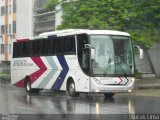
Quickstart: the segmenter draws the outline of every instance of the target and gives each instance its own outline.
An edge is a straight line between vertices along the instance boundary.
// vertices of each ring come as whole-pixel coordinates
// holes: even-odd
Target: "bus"
[[[134,60],[133,47],[131,40],[131,35],[125,32],[109,30],[98,30],[76,29],[66,29],[68,30],[63,30],[43,33],[36,37],[31,38],[27,38],[17,39],[13,43],[13,53],[11,63],[11,83],[18,87],[24,87],[28,93],[37,92],[45,89],[57,91],[67,91],[70,97],[78,97],[80,93],[100,93],[106,96],[112,96],[116,93],[123,92],[132,92],[134,85],[135,64]],[[139,53],[142,54],[142,52]]]

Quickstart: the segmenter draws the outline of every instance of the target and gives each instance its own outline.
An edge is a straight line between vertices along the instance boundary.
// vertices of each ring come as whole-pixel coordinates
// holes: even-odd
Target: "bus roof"
[[[81,29],[65,29],[67,30],[62,30],[49,32],[45,32],[40,34],[39,36],[49,36],[53,35],[62,36],[68,35],[81,34],[90,34],[88,35],[95,34],[99,34],[114,35],[119,35],[126,36],[130,36],[130,34],[126,32],[111,30],[95,30]]]
[[[61,36],[71,35],[82,34],[87,34],[91,35],[98,34],[115,35],[128,36],[130,36],[130,34],[126,32],[111,30],[96,30],[80,29],[68,29],[64,30],[61,30],[49,32],[46,32],[42,33],[38,36],[26,38],[17,38],[16,40],[17,42],[21,42],[29,40],[34,40],[38,39],[47,38],[49,36],[54,36],[52,35]]]

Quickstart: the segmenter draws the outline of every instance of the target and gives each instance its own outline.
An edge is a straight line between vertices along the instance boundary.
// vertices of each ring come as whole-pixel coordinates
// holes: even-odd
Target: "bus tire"
[[[32,93],[31,83],[29,78],[27,77],[25,80],[25,84],[26,92],[28,93]]]
[[[75,83],[74,84],[73,80],[69,80],[67,84],[67,89],[69,96],[74,97],[78,97],[80,95],[78,94],[80,93],[76,92]]]
[[[35,89],[31,88],[31,83],[29,77],[26,77],[25,82],[25,86],[27,94],[28,93],[40,93],[38,92],[42,89],[38,89],[34,88]]]
[[[105,98],[110,98],[114,96],[114,93],[104,93]]]

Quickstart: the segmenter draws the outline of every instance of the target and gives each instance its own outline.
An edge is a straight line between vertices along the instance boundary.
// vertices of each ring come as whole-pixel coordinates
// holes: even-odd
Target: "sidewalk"
[[[136,79],[135,82],[135,89],[160,89],[160,78],[144,78],[140,79]]]

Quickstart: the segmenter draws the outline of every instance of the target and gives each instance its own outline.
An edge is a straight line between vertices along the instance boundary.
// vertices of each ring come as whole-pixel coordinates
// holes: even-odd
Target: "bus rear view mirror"
[[[92,48],[91,51],[91,59],[94,60],[95,58],[95,49]]]
[[[85,44],[85,48],[87,48],[91,49],[91,45],[89,44]]]
[[[88,49],[86,48],[90,49],[91,53],[91,59],[94,60],[95,58],[95,49],[90,46],[92,45],[88,44],[85,44],[85,48]]]
[[[140,59],[143,59],[143,55],[144,53],[142,48],[141,50],[141,47],[137,45],[134,45],[134,49],[135,48],[139,50],[139,55]]]

